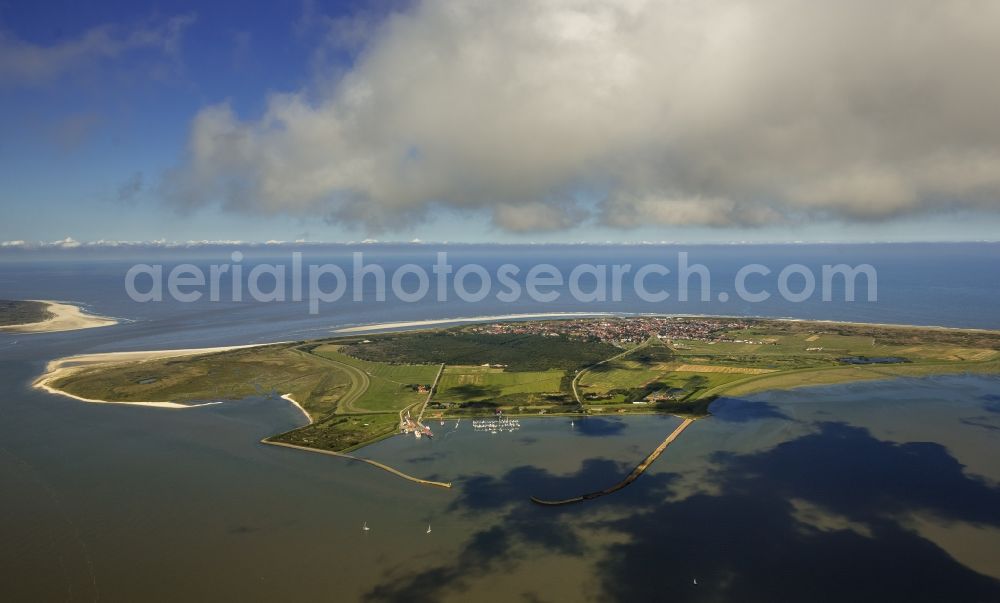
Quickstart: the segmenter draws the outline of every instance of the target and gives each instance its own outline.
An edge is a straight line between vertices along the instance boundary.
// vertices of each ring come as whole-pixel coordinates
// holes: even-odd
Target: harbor
[[[474,419],[472,422],[473,430],[479,432],[487,432],[494,434],[505,432],[511,433],[521,428],[520,420],[515,418],[510,418],[499,416],[498,418],[490,419]]]
[[[406,411],[401,419],[400,428],[400,432],[404,434],[408,434],[412,433],[417,439],[424,437],[432,438],[434,434],[430,428],[419,421],[419,419],[415,419],[410,415],[409,411]]]

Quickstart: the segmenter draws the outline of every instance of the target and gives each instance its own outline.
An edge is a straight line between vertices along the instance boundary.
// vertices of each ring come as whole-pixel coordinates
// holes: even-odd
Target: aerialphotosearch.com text
[[[167,298],[180,302],[212,301],[307,302],[309,314],[318,314],[324,304],[355,302],[384,302],[391,297],[405,303],[415,303],[431,297],[442,303],[454,298],[473,304],[491,298],[513,304],[526,298],[536,302],[556,304],[569,298],[582,303],[603,303],[634,299],[653,304],[671,299],[681,302],[729,302],[734,294],[742,302],[760,303],[776,295],[794,304],[818,297],[823,301],[853,301],[862,289],[867,302],[877,301],[877,270],[871,265],[824,264],[817,270],[796,262],[776,268],[753,262],[742,266],[722,287],[713,289],[712,271],[706,265],[692,261],[687,252],[677,252],[675,263],[617,264],[585,263],[560,267],[547,262],[525,266],[509,263],[491,267],[476,263],[452,264],[446,251],[438,252],[433,263],[408,263],[392,266],[366,260],[363,252],[355,252],[339,263],[305,264],[302,252],[293,252],[287,263],[248,263],[240,251],[231,252],[229,262],[204,266],[187,263],[167,267],[161,264],[135,264],[125,274],[125,290],[132,300],[143,303],[159,302]]]

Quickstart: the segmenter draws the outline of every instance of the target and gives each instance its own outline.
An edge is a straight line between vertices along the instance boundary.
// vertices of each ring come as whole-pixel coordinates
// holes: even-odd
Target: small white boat
[[[693,584],[696,585],[698,584],[696,577],[694,580],[693,578]]]
[[[365,532],[369,531],[370,529],[366,521],[365,521],[362,527],[362,530]]]
[[[427,527],[426,533],[429,534],[432,532],[431,526],[429,523]]]

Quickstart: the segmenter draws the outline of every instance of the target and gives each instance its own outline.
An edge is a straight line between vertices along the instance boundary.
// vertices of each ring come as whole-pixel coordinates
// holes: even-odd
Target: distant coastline
[[[0,326],[0,331],[16,333],[36,333],[69,331],[108,326],[118,324],[118,320],[114,318],[85,313],[81,307],[72,303],[47,300],[27,300],[33,302],[45,304],[45,309],[48,315],[44,320],[33,322]]]
[[[549,313],[531,313],[449,318],[381,323],[344,327],[333,329],[332,332],[340,334],[357,333],[372,331],[402,329],[412,327],[434,326],[438,325],[527,319],[582,318],[586,317],[619,316],[616,312],[551,312]]]
[[[996,333],[995,329],[972,327],[895,323],[870,322],[771,316],[765,315],[744,315],[642,312],[643,313],[601,311],[597,312],[568,312],[534,313],[480,316],[377,323],[336,328],[330,331],[336,334],[349,334],[382,331],[407,330],[419,327],[516,320],[603,317],[625,318],[634,317],[658,317],[753,320],[800,323],[811,323],[835,325],[908,329],[921,329],[981,333]]]

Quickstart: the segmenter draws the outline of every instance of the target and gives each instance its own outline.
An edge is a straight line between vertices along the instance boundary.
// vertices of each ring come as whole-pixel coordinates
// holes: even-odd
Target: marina
[[[472,422],[473,430],[479,432],[488,432],[494,434],[505,432],[511,433],[520,429],[521,425],[519,420],[515,418],[500,417],[495,419],[474,419]]]

